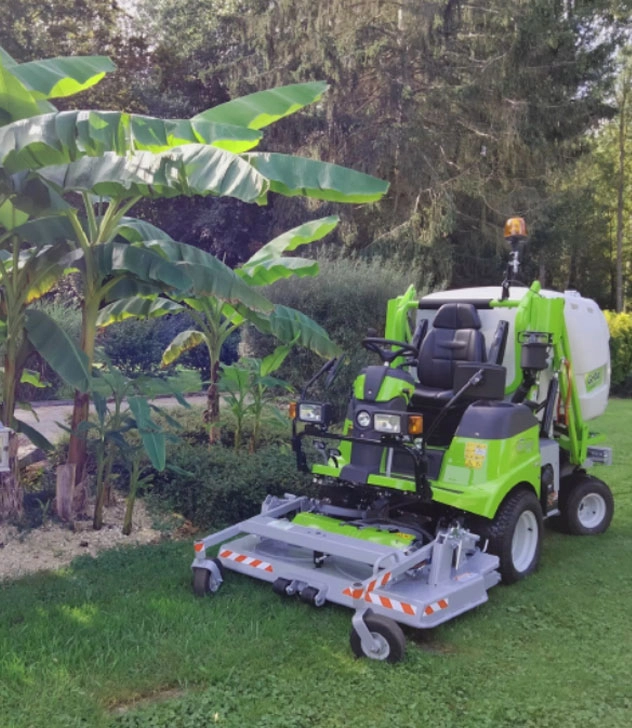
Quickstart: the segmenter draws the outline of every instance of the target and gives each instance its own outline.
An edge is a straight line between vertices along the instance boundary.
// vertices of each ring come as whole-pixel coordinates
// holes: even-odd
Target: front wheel
[[[510,494],[501,505],[494,519],[472,529],[481,536],[481,546],[487,539],[489,552],[498,556],[500,561],[499,570],[504,584],[515,583],[535,571],[540,561],[543,531],[543,518],[540,504],[537,497],[533,491],[520,489]]]
[[[605,532],[609,526],[614,512],[614,500],[609,487],[603,481],[583,473],[568,487],[562,495],[561,504],[561,520],[567,532],[573,535],[597,535]]]
[[[365,652],[360,636],[354,627],[350,636],[350,645],[355,657],[362,657],[394,663],[402,660],[405,653],[405,637],[401,628],[395,621],[380,615],[371,614],[364,617],[364,621],[374,640],[375,646],[373,650]]]

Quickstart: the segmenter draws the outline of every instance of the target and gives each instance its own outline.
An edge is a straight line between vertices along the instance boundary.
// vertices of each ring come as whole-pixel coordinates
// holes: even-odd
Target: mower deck
[[[433,541],[423,546],[390,546],[292,523],[286,516],[318,507],[318,501],[287,495],[284,499],[268,498],[261,514],[198,541],[195,546],[196,556],[191,567],[209,572],[208,591],[217,591],[223,577],[216,561],[205,556],[206,549],[219,545],[218,558],[221,567],[272,583],[277,593],[297,594],[305,601],[320,607],[328,601],[355,609],[354,626],[360,634],[363,630],[360,623],[366,613],[376,614],[418,629],[432,628],[487,601],[487,590],[500,580],[497,557],[483,552],[476,545],[477,537],[466,530],[458,528],[441,530]]]

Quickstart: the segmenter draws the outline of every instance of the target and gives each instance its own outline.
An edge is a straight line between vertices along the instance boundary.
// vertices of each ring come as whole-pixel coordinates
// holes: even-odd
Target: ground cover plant
[[[396,666],[354,658],[348,646],[351,611],[333,606],[316,609],[295,600],[278,598],[267,585],[230,573],[219,595],[201,600],[191,594],[189,567],[193,552],[190,540],[108,552],[95,559],[83,556],[64,571],[27,577],[0,585],[0,703],[2,728],[90,726],[120,728],[230,726],[354,728],[415,727],[438,722],[444,727],[516,726],[553,727],[628,726],[632,707],[629,689],[632,673],[629,632],[629,606],[632,596],[627,557],[632,547],[632,489],[629,478],[632,456],[628,427],[632,411],[631,401],[613,400],[606,415],[595,424],[615,449],[615,466],[597,472],[612,485],[617,507],[610,531],[597,538],[572,538],[547,527],[541,570],[517,585],[492,589],[489,603],[427,634],[409,632],[406,661]]]

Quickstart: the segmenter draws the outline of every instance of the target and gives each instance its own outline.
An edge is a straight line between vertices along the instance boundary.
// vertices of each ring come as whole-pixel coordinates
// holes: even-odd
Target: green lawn
[[[191,543],[175,543],[109,552],[94,560],[85,556],[64,572],[29,577],[0,586],[0,723],[1,727],[135,726],[179,728],[210,726],[389,728],[516,726],[547,728],[626,727],[632,724],[632,568],[632,490],[630,474],[632,463],[632,402],[614,401],[599,425],[615,448],[615,466],[598,471],[615,492],[616,514],[609,532],[601,537],[573,538],[547,529],[541,571],[516,586],[493,588],[487,604],[427,634],[409,633],[407,659],[397,666],[353,658],[348,645],[351,612],[331,605],[319,610],[293,600],[281,600],[267,585],[230,573],[220,594],[205,600],[195,599],[190,590]]]

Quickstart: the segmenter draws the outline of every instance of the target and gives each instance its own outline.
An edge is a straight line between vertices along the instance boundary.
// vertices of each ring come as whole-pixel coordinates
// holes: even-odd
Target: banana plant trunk
[[[220,417],[219,373],[220,367],[220,361],[216,360],[211,362],[210,379],[209,386],[206,393],[207,397],[206,408],[203,415],[205,423],[209,425],[209,445],[217,444],[220,440],[221,435],[219,423]]]
[[[0,523],[9,522],[17,522],[23,517],[23,490],[20,485],[18,467],[18,459],[17,455],[18,447],[18,434],[12,431],[9,436],[8,448],[9,464],[9,469],[4,472],[0,472]]]

